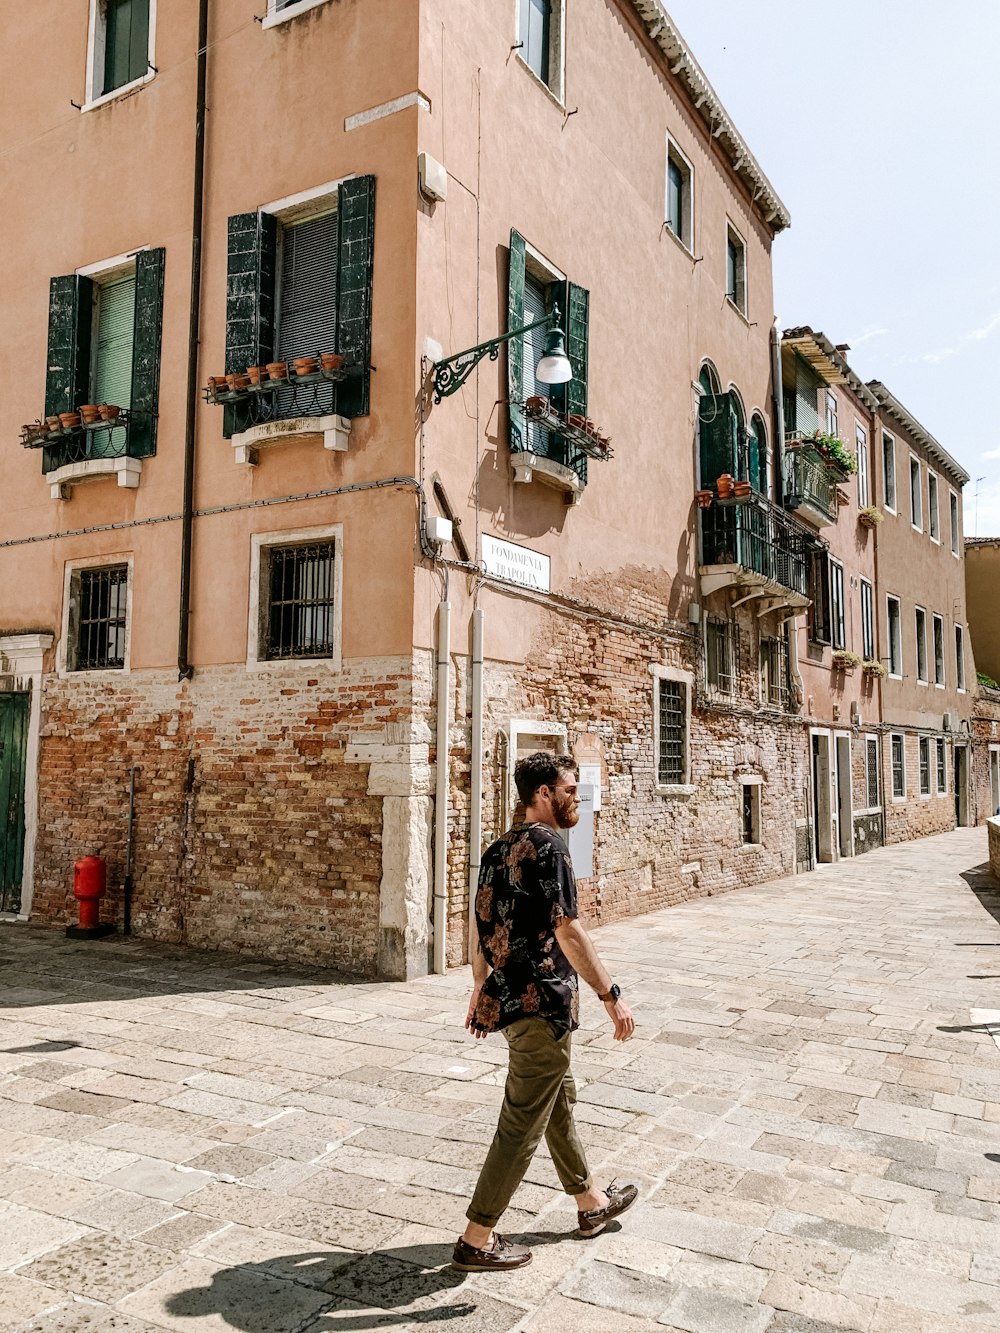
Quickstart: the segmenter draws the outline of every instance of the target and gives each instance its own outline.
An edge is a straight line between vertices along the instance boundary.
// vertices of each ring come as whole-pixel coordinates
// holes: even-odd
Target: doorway
[[[969,825],[969,791],[968,750],[966,746],[956,746],[954,752],[954,775],[955,817],[956,827],[963,827]]]
[[[813,732],[811,736],[811,743],[813,802],[813,836],[815,862],[831,862],[836,858],[834,853],[831,766],[831,740],[829,734]]]
[[[851,736],[846,734],[836,734],[836,789],[837,811],[837,840],[840,857],[849,857],[854,855]]]
[[[29,695],[25,693],[0,693],[0,912],[15,913],[20,912],[24,854],[25,828],[25,781],[29,702]]]

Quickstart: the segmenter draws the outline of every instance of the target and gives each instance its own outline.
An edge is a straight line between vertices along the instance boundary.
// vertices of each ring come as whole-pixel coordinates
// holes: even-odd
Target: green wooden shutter
[[[524,409],[523,359],[524,347],[523,338],[514,338],[507,343],[509,444],[512,453],[521,452],[525,449],[526,439]],[[520,234],[512,230],[510,236],[510,249],[507,324],[508,331],[524,324],[526,242]]]
[[[51,279],[45,405],[45,415],[51,415],[75,410],[81,403],[88,401],[93,303],[93,285],[90,279],[73,274]],[[43,449],[42,470],[47,473],[59,465],[60,449],[48,446]]]
[[[573,378],[565,387],[566,412],[587,416],[588,398],[589,320],[589,291],[570,282],[567,286],[567,308],[564,318],[567,352],[573,371]],[[587,459],[585,455],[574,453],[570,464],[578,474],[583,482],[587,482]]]
[[[105,74],[103,92],[107,93],[145,75],[148,69],[149,23],[150,0],[105,0]]]
[[[714,487],[719,476],[725,473],[736,474],[736,465],[734,451],[734,430],[735,426],[732,402],[729,394],[702,395],[699,406],[700,484],[706,488]]]
[[[141,252],[136,256],[135,302],[131,380],[131,417],[128,454],[133,457],[148,457],[156,453],[156,441],[161,349],[165,250],[160,248]]]
[[[25,826],[24,817],[25,767],[29,704],[29,695],[25,693],[0,693],[0,911],[15,912],[20,911]]]
[[[226,373],[240,372],[251,366],[266,364],[274,358],[274,315],[277,224],[274,216],[252,212],[232,216],[228,220],[227,297],[226,330]],[[248,422],[246,410],[241,405],[227,404],[224,411],[224,435],[228,438],[246,428]]]
[[[336,386],[335,411],[347,417],[366,416],[369,410],[375,210],[375,177],[370,175],[353,178],[341,184],[338,193],[337,351],[343,355],[348,365],[360,365],[361,373]]]

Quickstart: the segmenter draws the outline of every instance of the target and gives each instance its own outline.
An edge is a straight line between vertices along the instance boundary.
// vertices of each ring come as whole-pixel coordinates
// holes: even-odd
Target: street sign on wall
[[[550,591],[550,561],[549,557],[525,547],[484,534],[481,539],[483,563],[486,573],[501,579],[544,592]]]

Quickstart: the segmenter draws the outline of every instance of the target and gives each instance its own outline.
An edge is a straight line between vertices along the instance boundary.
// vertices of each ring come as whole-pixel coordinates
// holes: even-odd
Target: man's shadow
[[[221,1314],[231,1328],[247,1333],[283,1333],[290,1328],[308,1327],[309,1333],[347,1333],[401,1324],[446,1322],[455,1319],[473,1320],[480,1293],[474,1289],[457,1292],[469,1275],[450,1269],[451,1243],[387,1247],[364,1255],[332,1249],[278,1256],[270,1260],[225,1268],[214,1274],[209,1285],[176,1292],[164,1304],[170,1315],[192,1319]],[[533,1249],[568,1239],[565,1233],[535,1233],[522,1238]],[[438,1293],[451,1291],[466,1298],[441,1304],[430,1304]]]

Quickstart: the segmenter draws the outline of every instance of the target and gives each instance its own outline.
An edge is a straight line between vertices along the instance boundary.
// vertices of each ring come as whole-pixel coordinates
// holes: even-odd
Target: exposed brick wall
[[[232,668],[201,669],[192,681],[180,685],[165,674],[49,676],[44,683],[40,775],[40,822],[32,917],[59,923],[75,919],[72,862],[89,851],[107,857],[111,890],[104,904],[104,919],[121,921],[121,885],[124,872],[129,766],[138,765],[132,927],[140,935],[274,958],[310,960],[370,975],[376,967],[381,869],[382,801],[367,794],[368,765],[344,762],[348,736],[409,719],[413,675],[409,659],[379,659],[368,662],[348,661],[337,676],[291,665],[278,676]]]
[[[1000,690],[979,686],[972,720],[975,808],[975,822],[979,823],[996,813],[993,803],[993,794],[990,775],[990,759],[991,747],[1000,747]]]
[[[947,831],[955,827],[954,775],[954,751],[950,739],[946,737],[948,790],[940,795],[937,790],[936,745],[937,737],[929,735],[931,793],[929,797],[920,795],[919,738],[917,733],[894,727],[893,731],[904,735],[906,778],[906,797],[903,801],[891,799],[891,769],[887,769],[886,779],[889,798],[886,813],[886,843],[890,844]],[[887,735],[882,754],[885,764],[890,765],[890,743]]]

